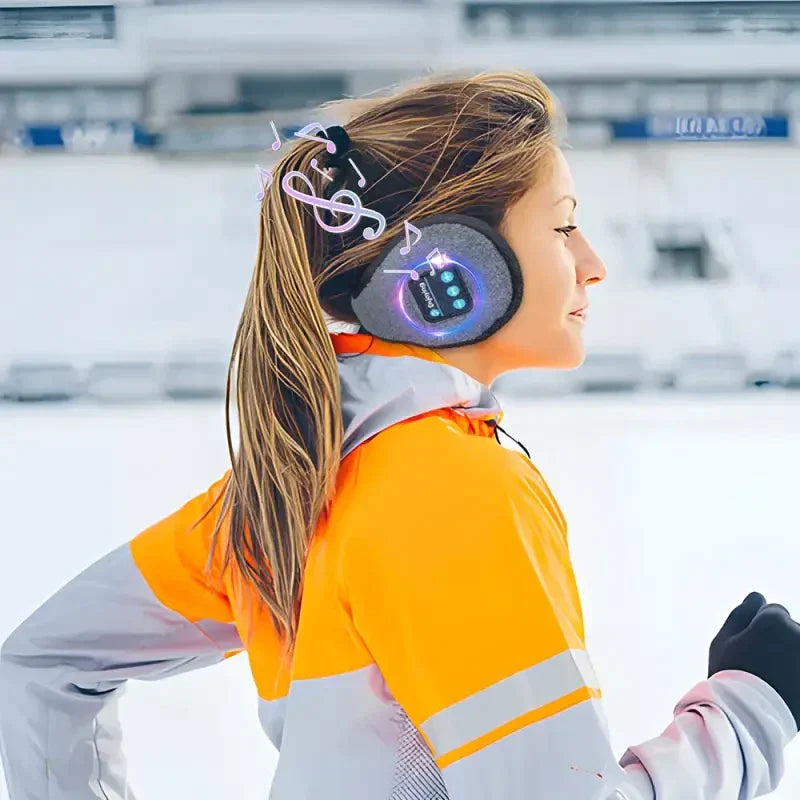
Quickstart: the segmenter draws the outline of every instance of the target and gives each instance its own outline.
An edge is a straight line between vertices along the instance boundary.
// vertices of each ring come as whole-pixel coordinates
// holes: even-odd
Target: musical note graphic
[[[271,146],[273,150],[278,150],[281,146],[281,141],[277,130],[275,126],[274,121],[270,121],[270,125],[274,133],[276,140]]]
[[[324,179],[332,183],[333,179],[327,172],[322,170],[318,168],[318,162],[316,158],[312,158],[310,164],[313,169],[323,176]]]
[[[262,201],[266,191],[273,182],[273,177],[270,171],[262,168],[257,163],[255,167],[257,171],[257,177],[261,190],[257,196],[257,200]],[[269,180],[265,184],[264,176]]]
[[[359,176],[358,187],[363,188],[366,184],[366,180],[364,176],[360,171],[353,160],[350,157],[348,160],[358,174]]]
[[[343,189],[336,191],[329,200],[315,195],[313,185],[304,173],[295,170],[287,173],[283,178],[281,182],[282,187],[288,195],[312,206],[314,215],[319,225],[325,230],[332,233],[343,233],[354,228],[363,215],[378,222],[378,228],[364,228],[362,235],[364,239],[373,240],[382,234],[386,227],[386,218],[379,213],[363,206],[358,195],[351,191]],[[341,225],[334,226],[328,225],[321,220],[318,211],[319,207],[334,212],[342,212],[353,215],[350,220]],[[310,189],[311,195],[305,194],[291,187],[290,180],[297,177]],[[338,198],[348,198],[354,205],[338,202]]]
[[[400,248],[400,252],[403,256],[409,254],[412,246],[410,243],[410,231],[412,231],[418,236],[414,243],[415,244],[421,239],[421,231],[413,225],[407,221],[404,222],[406,241],[406,246]]]
[[[322,131],[327,137],[327,131],[323,126],[316,122],[312,122],[305,126],[294,134],[296,137],[303,138],[325,144],[328,153],[332,154],[336,153],[336,147],[335,143],[327,139],[311,135],[311,131],[314,130]]]
[[[426,260],[431,269],[431,275],[435,275],[435,265],[441,266],[447,261],[446,257],[441,254],[437,247],[426,256]]]
[[[386,273],[395,273],[410,274],[413,280],[419,280],[419,274],[414,269],[408,270],[390,270],[384,269],[383,272]]]
[[[426,257],[426,262],[431,269],[430,275],[434,276],[436,266],[442,266],[447,260],[446,256],[443,256],[438,248],[434,248]],[[410,238],[409,234],[411,230],[419,236],[414,243],[415,244],[421,239],[421,232],[417,228],[407,221],[404,223],[407,246],[400,248],[400,253],[405,255],[409,253],[412,246],[409,242]],[[383,269],[383,273],[397,273],[410,274],[413,280],[419,280],[419,274],[415,269],[409,270],[391,270]]]

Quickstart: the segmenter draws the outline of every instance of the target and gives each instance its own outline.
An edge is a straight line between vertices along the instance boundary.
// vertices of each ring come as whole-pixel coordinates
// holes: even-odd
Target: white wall
[[[149,157],[43,156],[0,160],[0,274],[4,290],[0,318],[0,348],[6,356],[62,355],[79,356],[135,350],[160,351],[185,342],[230,340],[255,260],[258,207],[253,163],[223,163],[157,160]]]

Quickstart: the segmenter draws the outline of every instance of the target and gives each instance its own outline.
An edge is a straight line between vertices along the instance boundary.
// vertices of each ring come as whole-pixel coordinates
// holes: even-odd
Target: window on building
[[[607,36],[699,34],[731,35],[759,32],[792,34],[800,30],[800,2],[796,0],[724,0],[720,1],[696,0],[692,3],[676,2],[622,2],[610,0],[588,4],[566,0],[544,0],[540,2],[511,2],[499,0],[466,0],[462,6],[466,26],[475,34],[484,36],[503,35],[505,26],[510,24],[514,33],[520,32],[547,37]]]
[[[112,39],[115,35],[115,10],[113,5],[101,6],[79,6],[40,6],[0,8],[0,40],[55,39]]]
[[[244,76],[239,79],[239,88],[240,100],[249,107],[264,111],[292,110],[318,106],[325,101],[346,95],[347,89],[344,75],[331,74],[311,75],[270,75]]]
[[[689,244],[678,244],[666,242],[657,242],[655,247],[656,257],[652,278],[657,281],[678,281],[707,280],[709,276],[708,262],[709,258],[708,249],[704,242],[700,242]]]
[[[79,120],[135,120],[141,118],[144,108],[144,89],[140,86],[99,87],[83,86],[45,87],[9,89],[9,99],[14,116],[18,122],[32,124],[48,124]]]
[[[708,83],[700,81],[663,81],[650,84],[646,86],[641,98],[644,110],[649,113],[676,112],[708,112],[709,108],[711,87]]]

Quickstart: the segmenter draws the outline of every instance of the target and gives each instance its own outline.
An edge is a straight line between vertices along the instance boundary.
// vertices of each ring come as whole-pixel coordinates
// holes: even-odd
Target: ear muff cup
[[[364,271],[352,295],[352,308],[364,331],[388,341],[440,348],[467,345],[486,339],[507,323],[518,309],[522,299],[523,283],[519,263],[508,242],[486,222],[467,215],[451,214],[433,216],[413,223],[421,235],[406,255],[399,251],[407,246],[405,233],[393,239]],[[454,282],[460,284],[469,303],[463,313],[453,310],[447,287],[440,284],[444,270],[455,275]],[[412,276],[384,271],[413,269],[420,275],[419,288],[412,292]],[[426,314],[442,312],[426,310],[425,300],[429,307],[445,308],[445,313],[454,315],[438,320],[426,319]],[[426,259],[436,249],[444,260],[434,258],[435,268]]]

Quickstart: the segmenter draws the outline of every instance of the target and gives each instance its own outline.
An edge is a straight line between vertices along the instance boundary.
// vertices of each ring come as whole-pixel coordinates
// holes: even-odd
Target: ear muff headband
[[[516,257],[507,241],[487,223],[468,215],[449,214],[432,216],[414,223],[421,235],[406,254],[399,251],[408,247],[406,234],[396,237],[364,271],[352,294],[352,308],[364,331],[387,341],[440,348],[467,345],[486,339],[509,321],[521,304],[523,286],[521,270]]]

